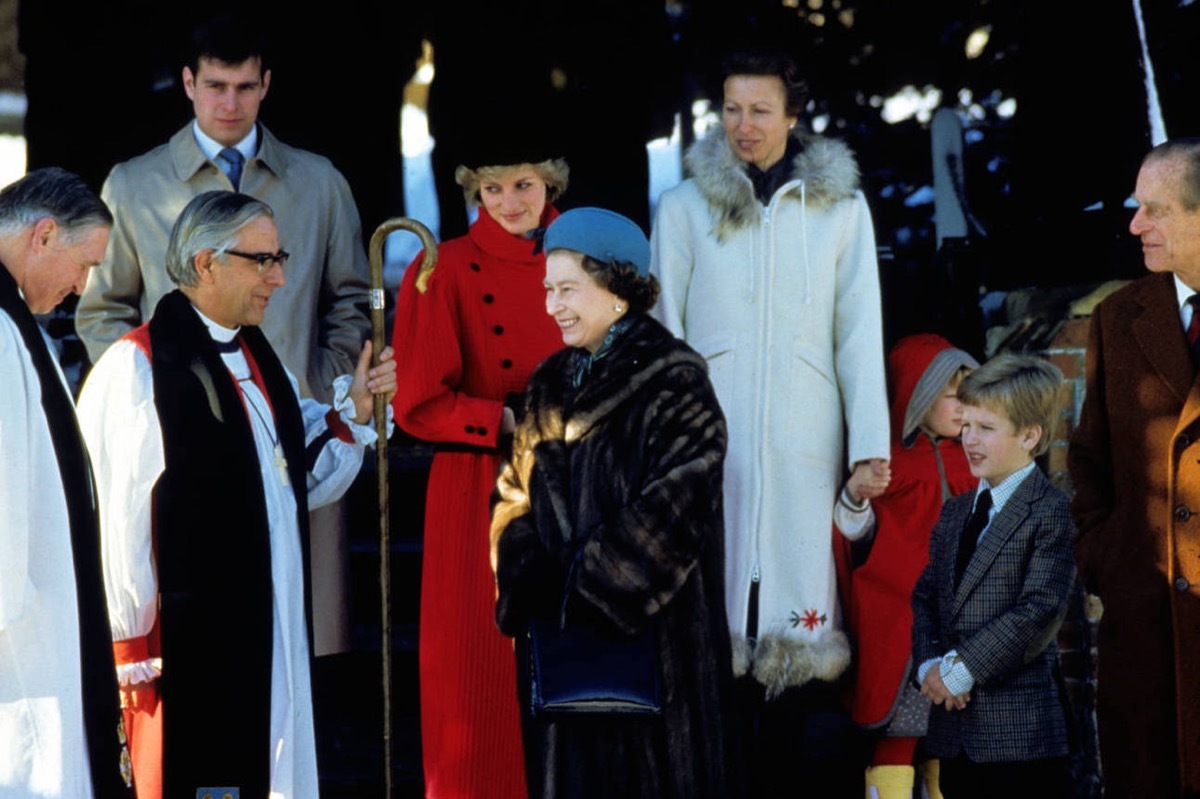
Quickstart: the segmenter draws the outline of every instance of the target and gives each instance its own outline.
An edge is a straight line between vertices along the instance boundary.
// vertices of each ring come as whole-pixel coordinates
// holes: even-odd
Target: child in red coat
[[[918,334],[900,340],[888,355],[892,440],[890,469],[861,465],[852,472],[835,506],[834,523],[847,543],[851,561],[861,562],[851,570],[844,592],[848,630],[856,642],[857,668],[850,700],[852,717],[861,726],[881,733],[865,778],[869,799],[909,799],[916,777],[914,762],[929,714],[929,702],[911,683],[911,592],[928,559],[930,533],[945,499],[975,486],[958,438],[961,426],[960,407],[954,391],[968,371],[979,366],[975,359],[938,335]],[[929,797],[938,797],[937,761],[926,761],[921,768]]]

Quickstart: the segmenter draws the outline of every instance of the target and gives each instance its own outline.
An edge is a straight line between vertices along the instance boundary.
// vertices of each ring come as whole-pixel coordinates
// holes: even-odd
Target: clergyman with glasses
[[[362,344],[353,373],[337,377],[329,389],[333,407],[301,396],[298,382],[259,327],[292,274],[271,207],[242,193],[205,191],[187,204],[170,233],[165,270],[178,288],[160,299],[150,320],[109,347],[88,375],[79,400],[80,424],[96,466],[106,590],[138,798],[219,795],[315,797],[318,787],[310,678],[312,606],[309,585],[308,509],[337,500],[352,482],[375,435],[371,422],[375,393],[390,401],[396,385],[391,348],[384,349],[379,366],[370,369],[371,342]]]
[[[188,201],[206,190],[235,190],[262,200],[275,210],[280,234],[292,253],[287,283],[274,294],[274,311],[262,322],[262,331],[286,367],[298,378],[302,396],[330,402],[329,387],[335,376],[352,370],[361,342],[369,333],[369,273],[359,213],[347,181],[326,157],[283,143],[258,119],[271,85],[273,59],[263,29],[240,17],[218,16],[201,23],[193,32],[187,61],[178,76],[195,116],[163,144],[113,167],[100,193],[116,219],[105,259],[87,280],[76,310],[76,328],[93,364],[111,344],[150,317],[159,299],[174,288],[162,265],[172,224]],[[311,522],[315,570],[311,576],[316,614],[314,635],[318,655],[348,651],[350,644],[349,534],[345,503],[332,503],[314,513]]]
[[[280,233],[293,252],[288,284],[277,293],[277,312],[263,321],[262,329],[283,362],[300,381],[302,395],[328,401],[330,380],[353,367],[360,343],[369,333],[368,313],[369,275],[359,216],[346,180],[326,158],[280,142],[257,118],[271,82],[270,56],[260,30],[239,18],[219,16],[200,25],[193,34],[190,57],[180,76],[195,117],[162,146],[113,167],[100,193],[117,219],[103,266],[89,277],[77,307],[76,327],[93,363],[115,341],[150,317],[159,299],[174,288],[162,265],[171,226],[189,200],[206,190],[234,190],[265,201],[275,210]]]

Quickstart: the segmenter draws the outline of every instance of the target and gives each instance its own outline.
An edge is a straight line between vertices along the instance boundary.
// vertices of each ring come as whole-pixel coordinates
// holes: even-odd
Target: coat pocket
[[[798,449],[798,454],[841,469],[843,443],[842,400],[830,364],[816,353],[811,339],[803,334],[793,338],[789,363],[786,404],[776,408],[773,415],[777,419],[781,413],[786,419],[786,430]]]
[[[734,385],[735,350],[736,335],[732,333],[720,333],[699,338],[692,346],[706,361],[710,380],[722,409],[726,411],[735,406],[733,393]]]

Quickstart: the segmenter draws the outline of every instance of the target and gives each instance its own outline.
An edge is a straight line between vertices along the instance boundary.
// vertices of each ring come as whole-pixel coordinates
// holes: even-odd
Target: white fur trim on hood
[[[722,128],[717,128],[689,148],[685,158],[685,167],[709,205],[714,221],[713,233],[720,242],[732,231],[757,221],[761,205],[755,196],[752,184],[745,172],[746,163],[734,153]],[[802,143],[802,151],[794,158],[792,172],[782,190],[786,196],[793,196],[815,209],[826,208],[853,197],[859,186],[860,175],[857,163],[850,148],[840,141],[820,136],[792,133]]]

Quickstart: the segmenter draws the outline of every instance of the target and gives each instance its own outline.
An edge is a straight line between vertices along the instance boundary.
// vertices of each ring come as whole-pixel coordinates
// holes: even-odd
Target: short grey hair
[[[166,250],[166,267],[169,277],[179,286],[192,287],[198,284],[199,276],[195,268],[195,256],[206,250],[213,250],[216,258],[223,259],[225,253],[236,246],[237,235],[242,228],[261,217],[274,218],[273,210],[265,202],[246,195],[227,191],[209,191],[196,196],[183,208],[172,229]]]
[[[108,229],[113,226],[113,217],[107,206],[78,175],[57,167],[48,167],[32,171],[0,191],[0,236],[12,235],[46,218],[53,218],[58,225],[66,242],[73,243],[84,233],[96,227]]]
[[[1147,153],[1143,160],[1143,165],[1151,162],[1176,160],[1182,170],[1179,182],[1179,202],[1187,212],[1195,211],[1200,205],[1200,137],[1185,137],[1162,142]]]

